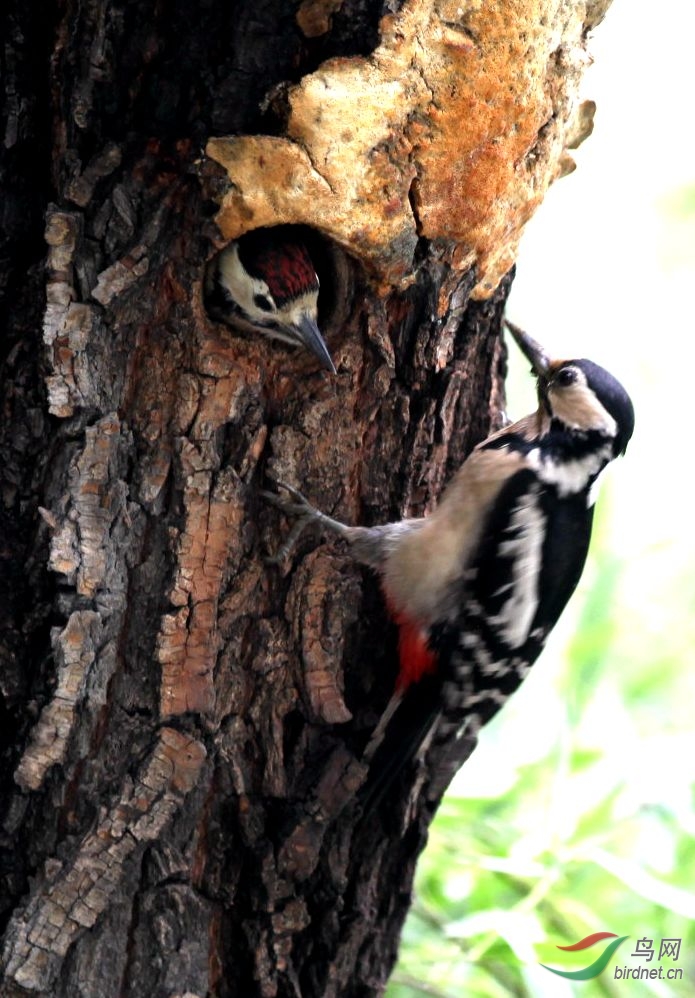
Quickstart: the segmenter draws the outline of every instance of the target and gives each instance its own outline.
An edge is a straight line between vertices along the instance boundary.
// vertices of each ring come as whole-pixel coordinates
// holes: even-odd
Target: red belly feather
[[[436,673],[436,658],[434,652],[428,647],[426,635],[418,624],[401,612],[395,611],[391,604],[387,601],[389,612],[399,629],[399,657],[400,667],[396,686],[398,690],[404,690],[413,683],[419,682],[425,675]]]

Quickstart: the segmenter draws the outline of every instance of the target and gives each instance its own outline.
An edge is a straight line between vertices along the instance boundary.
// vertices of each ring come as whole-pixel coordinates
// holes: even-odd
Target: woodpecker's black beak
[[[309,315],[303,314],[297,325],[292,328],[294,336],[298,338],[303,346],[310,350],[321,363],[322,367],[335,375],[336,370],[322,335],[315,321]]]
[[[542,380],[547,378],[552,360],[538,342],[510,321],[505,318],[504,323],[523,353],[531,363],[533,372]]]

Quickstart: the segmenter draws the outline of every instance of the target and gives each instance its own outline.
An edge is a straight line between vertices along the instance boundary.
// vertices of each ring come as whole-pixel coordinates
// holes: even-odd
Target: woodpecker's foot
[[[285,542],[278,550],[274,556],[266,558],[267,563],[273,565],[281,564],[292,552],[299,538],[308,525],[314,521],[316,511],[300,492],[284,482],[277,480],[275,484],[288,493],[290,498],[284,497],[266,490],[261,490],[260,495],[272,505],[279,509],[289,518],[297,518]]]
[[[260,495],[290,518],[297,518],[285,542],[279,549],[275,555],[267,559],[268,564],[281,564],[292,552],[300,536],[309,525],[318,524],[327,529],[342,536],[347,536],[348,532],[352,529],[337,521],[318,510],[298,490],[284,482],[276,479],[275,484],[288,493],[290,498],[286,498],[266,490],[261,490]]]

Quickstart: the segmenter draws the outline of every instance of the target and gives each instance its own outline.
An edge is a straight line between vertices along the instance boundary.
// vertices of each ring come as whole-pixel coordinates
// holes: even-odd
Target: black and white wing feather
[[[509,696],[516,690],[542,650],[549,633],[575,589],[581,575],[588,550],[593,513],[585,492],[561,496],[556,489],[540,481],[535,471],[525,467],[510,478],[500,492],[490,512],[476,552],[467,567],[455,611],[432,629],[431,644],[437,655],[442,683],[443,722],[437,735],[445,736],[465,724],[467,732],[473,734],[495,714]]]

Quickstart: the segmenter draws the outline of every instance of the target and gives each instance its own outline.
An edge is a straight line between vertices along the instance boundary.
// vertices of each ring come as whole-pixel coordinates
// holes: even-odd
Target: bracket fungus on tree
[[[553,180],[574,168],[565,149],[574,148],[591,129],[590,105],[579,105],[576,95],[581,74],[587,63],[586,34],[602,18],[606,3],[578,3],[573,0],[517,0],[511,18],[507,0],[461,4],[459,0],[408,0],[397,12],[381,19],[381,42],[369,57],[331,58],[289,90],[285,134],[280,137],[258,135],[212,138],[206,155],[226,169],[230,183],[221,200],[217,223],[224,238],[232,239],[255,227],[299,223],[314,227],[362,262],[377,286],[384,288],[406,284],[412,274],[418,237],[458,244],[451,263],[460,272],[476,265],[475,298],[488,298],[514,263],[521,232]]]

